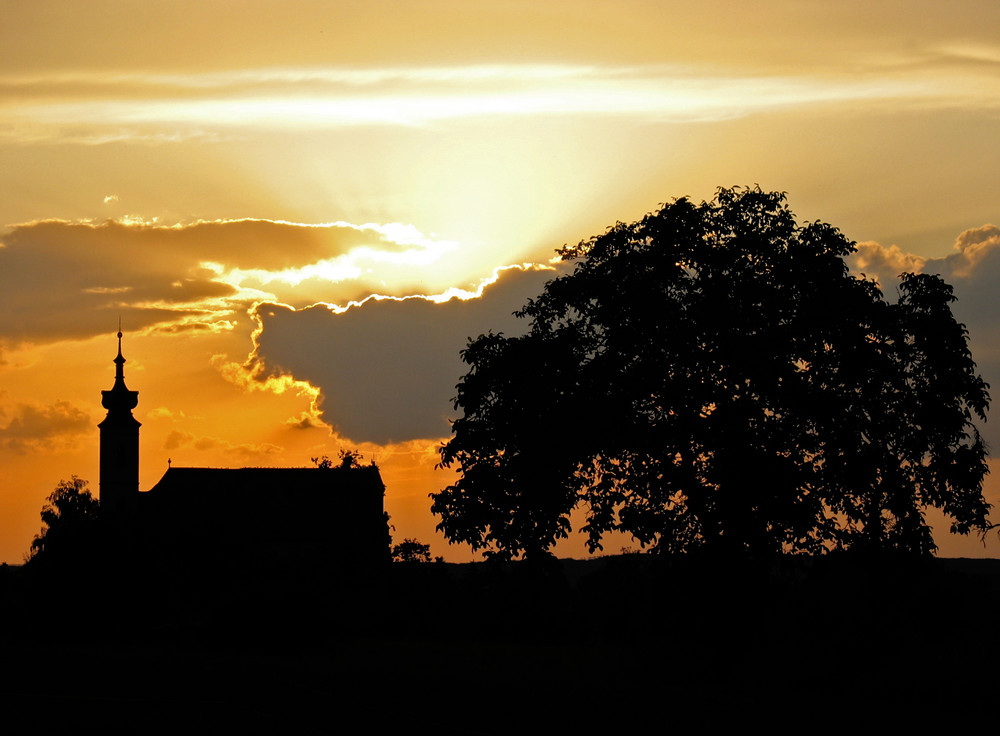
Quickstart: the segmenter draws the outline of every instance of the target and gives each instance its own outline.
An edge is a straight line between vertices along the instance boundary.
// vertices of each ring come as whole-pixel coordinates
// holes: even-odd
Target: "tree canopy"
[[[440,448],[441,465],[461,470],[457,482],[432,496],[438,527],[451,540],[500,557],[543,555],[570,530],[570,513],[579,508],[591,550],[613,529],[630,534],[642,545],[663,553],[702,550],[758,555],[867,547],[929,554],[935,547],[924,513],[929,506],[943,510],[957,533],[985,530],[989,508],[981,493],[988,453],[974,422],[985,419],[990,397],[969,350],[967,330],[952,316],[953,289],[934,274],[902,274],[896,299],[887,300],[875,280],[850,274],[845,259],[856,246],[829,223],[797,223],[783,193],[721,188],[710,203],[677,199],[633,224],[618,223],[605,233],[558,252],[575,270],[553,280],[517,314],[529,322],[527,334],[512,337],[490,333],[471,340],[460,356],[471,367],[458,385],[452,438]]]
[[[87,482],[74,475],[70,480],[61,480],[49,496],[41,512],[43,526],[40,532],[32,541],[30,554],[32,558],[58,553],[71,555],[81,553],[85,545],[91,542],[99,516],[99,501],[93,497],[87,487]]]

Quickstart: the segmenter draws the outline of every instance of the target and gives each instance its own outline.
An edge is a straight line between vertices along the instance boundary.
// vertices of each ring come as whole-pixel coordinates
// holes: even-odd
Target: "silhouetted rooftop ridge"
[[[302,470],[314,471],[315,470],[360,470],[372,468],[376,468],[376,464],[347,466],[335,465],[329,467],[307,466],[246,466],[238,467],[188,466],[178,465],[174,463],[168,467],[168,470],[194,470],[217,471],[225,471],[229,472],[245,470],[250,471],[279,471]]]
[[[271,492],[275,490],[304,491],[308,489],[347,488],[359,489],[363,488],[385,490],[378,467],[374,465],[326,468],[305,466],[295,467],[250,467],[234,468],[188,467],[171,465],[161,478],[147,493],[152,495],[199,493],[244,493]]]

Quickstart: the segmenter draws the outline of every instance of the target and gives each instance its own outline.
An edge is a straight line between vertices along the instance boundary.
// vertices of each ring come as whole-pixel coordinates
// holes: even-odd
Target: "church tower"
[[[102,513],[106,518],[127,518],[133,514],[138,503],[139,435],[140,424],[131,414],[138,402],[138,391],[131,391],[125,385],[123,367],[125,361],[121,348],[122,333],[119,325],[118,338],[118,353],[114,361],[116,365],[115,381],[111,390],[102,391],[102,405],[108,412],[106,418],[98,425],[100,430],[100,482],[99,491]]]

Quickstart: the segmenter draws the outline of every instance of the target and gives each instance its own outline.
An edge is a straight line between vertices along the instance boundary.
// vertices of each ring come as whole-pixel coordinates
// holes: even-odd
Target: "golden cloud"
[[[887,247],[875,242],[862,242],[857,245],[857,252],[850,257],[851,268],[856,272],[870,276],[880,281],[888,275],[894,277],[901,273],[907,272],[918,273],[922,271],[928,259],[905,252],[896,245],[892,245]]]
[[[952,269],[955,277],[968,277],[976,269],[992,254],[1000,250],[1000,228],[991,224],[987,224],[981,227],[970,229],[963,232],[956,240],[954,248],[960,256],[960,260]]]

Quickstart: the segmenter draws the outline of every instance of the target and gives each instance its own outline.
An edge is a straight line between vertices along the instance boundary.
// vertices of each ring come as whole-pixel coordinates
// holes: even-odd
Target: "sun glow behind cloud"
[[[480,295],[484,285],[497,280],[497,270],[487,279],[480,279],[477,289],[469,290],[444,286],[457,276],[444,259],[458,248],[458,243],[427,237],[413,226],[399,223],[354,225],[344,222],[311,225],[283,222],[282,226],[294,228],[347,229],[357,232],[361,237],[377,235],[381,245],[356,245],[343,254],[281,269],[244,268],[213,262],[200,262],[200,267],[214,274],[214,280],[231,286],[237,296],[247,302],[280,301],[302,306],[319,301],[344,303],[343,309],[359,302],[323,294],[338,294],[330,290],[334,285],[367,282],[371,298],[405,298],[412,294],[416,283],[427,289],[445,289],[434,294],[419,295],[439,302],[453,297],[470,298]],[[397,248],[388,250],[385,244],[395,244]],[[466,274],[459,279],[468,279],[470,274]],[[422,276],[417,283],[415,273]]]

